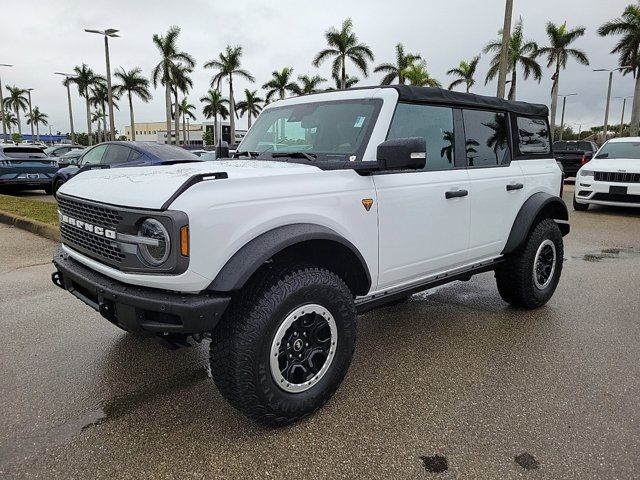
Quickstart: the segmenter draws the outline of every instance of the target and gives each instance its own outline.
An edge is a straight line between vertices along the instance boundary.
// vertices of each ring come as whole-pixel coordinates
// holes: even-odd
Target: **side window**
[[[131,150],[130,148],[122,145],[110,144],[102,160],[102,164],[113,165],[122,163],[127,162],[130,154]]]
[[[136,150],[132,149],[131,149],[128,159],[129,162],[136,161],[142,161],[146,159],[142,158],[144,154]]]
[[[453,121],[453,112],[451,108],[434,106],[399,103],[396,108],[387,139],[394,139],[412,137],[421,137],[425,138],[427,149],[425,170],[438,170],[455,168],[455,156],[454,147],[455,143]]]
[[[482,167],[502,165],[510,163],[509,140],[509,125],[506,113],[474,110],[463,110],[465,137],[465,144],[468,167]]]
[[[550,136],[548,127],[546,121],[542,119],[523,117],[517,117],[518,143],[519,152],[525,155],[530,154],[550,154]]]
[[[81,162],[82,166],[89,165],[99,164],[108,145],[99,145],[86,152],[82,158]]]

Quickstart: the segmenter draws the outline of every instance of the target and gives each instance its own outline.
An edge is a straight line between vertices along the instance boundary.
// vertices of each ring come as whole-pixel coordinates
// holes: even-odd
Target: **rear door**
[[[498,256],[505,245],[515,218],[525,199],[523,172],[517,162],[512,162],[511,143],[511,130],[509,116],[506,112],[498,111],[470,110],[463,110],[463,120],[465,139],[465,151],[469,173],[470,227],[469,258],[474,262]]]
[[[469,232],[469,221],[470,203],[467,195],[469,187],[466,168],[456,163],[456,153],[460,146],[456,141],[456,130],[454,126],[454,110],[447,107],[398,103],[387,139],[414,137],[424,137],[427,145],[426,166],[423,170],[382,172],[373,176],[377,194],[379,222],[379,289],[417,282],[440,272],[462,266],[466,261]]]

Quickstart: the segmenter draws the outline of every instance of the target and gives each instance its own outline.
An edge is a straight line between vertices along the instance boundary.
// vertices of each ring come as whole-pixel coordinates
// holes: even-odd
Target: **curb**
[[[24,217],[0,211],[0,223],[7,224],[30,232],[56,242],[61,242],[59,227]]]

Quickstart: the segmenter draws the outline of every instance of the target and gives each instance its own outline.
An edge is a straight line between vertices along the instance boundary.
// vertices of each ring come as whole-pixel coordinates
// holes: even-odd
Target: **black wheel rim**
[[[534,259],[533,278],[535,286],[541,290],[547,288],[553,279],[556,265],[556,251],[555,244],[549,239],[547,239],[542,242],[538,248]]]
[[[337,330],[334,318],[327,309],[319,305],[306,305],[296,309],[287,316],[279,327],[272,343],[270,364],[273,378],[280,387],[286,391],[296,393],[306,390],[319,381],[326,372],[334,357],[337,338]]]

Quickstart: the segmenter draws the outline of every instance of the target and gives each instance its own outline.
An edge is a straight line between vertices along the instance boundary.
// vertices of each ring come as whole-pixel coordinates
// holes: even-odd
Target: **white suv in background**
[[[586,211],[590,204],[633,207],[640,207],[640,137],[614,138],[606,142],[596,153],[593,158],[579,170],[576,179],[573,203],[574,209],[580,211]]]
[[[266,107],[241,142],[234,160],[84,172],[64,184],[58,194],[63,244],[54,257],[54,282],[99,312],[113,324],[129,332],[156,336],[177,346],[190,338],[210,338],[211,375],[223,396],[243,413],[265,424],[282,425],[301,419],[322,406],[334,393],[346,373],[355,348],[357,313],[388,304],[422,290],[489,271],[495,272],[498,290],[504,301],[526,310],[542,306],[553,296],[563,267],[563,236],[569,232],[567,207],[559,196],[563,174],[552,156],[546,106],[431,88],[392,85],[309,95],[279,101]]]

